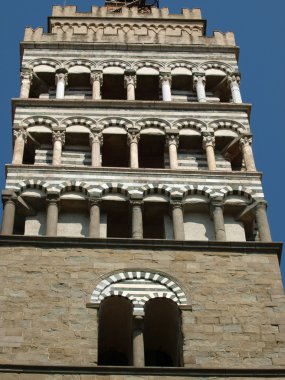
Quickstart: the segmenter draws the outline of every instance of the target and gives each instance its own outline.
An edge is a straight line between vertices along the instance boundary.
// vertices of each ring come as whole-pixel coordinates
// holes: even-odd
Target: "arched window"
[[[177,367],[181,365],[180,352],[182,346],[181,337],[181,320],[180,311],[176,303],[169,299],[163,298],[155,298],[157,299],[152,299],[145,304],[144,332],[145,366],[173,367],[171,366]]]
[[[98,365],[128,366],[132,364],[132,311],[133,307],[131,302],[126,298],[118,296],[112,296],[105,299],[101,304],[99,310],[99,322],[98,357]]]

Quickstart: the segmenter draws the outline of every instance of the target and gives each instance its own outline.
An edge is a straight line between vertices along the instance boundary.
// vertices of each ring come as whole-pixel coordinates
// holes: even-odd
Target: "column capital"
[[[170,201],[170,206],[171,204],[172,209],[183,209],[183,202],[182,200],[174,199]]]
[[[136,89],[137,82],[136,71],[131,69],[126,69],[124,73],[124,85],[126,89],[128,86],[129,85],[133,85]]]
[[[60,194],[56,192],[49,192],[51,193],[47,193],[46,198],[47,203],[50,204],[58,204],[60,199]]]
[[[217,198],[213,198],[210,203],[212,209],[213,208],[222,208],[223,210],[224,204],[224,199],[221,197],[215,197]]]
[[[66,69],[62,68],[58,69],[57,68],[55,75],[55,80],[56,84],[60,81],[64,81],[65,85],[69,84],[68,83],[68,73]]]
[[[237,83],[238,85],[240,84],[241,74],[238,72],[234,72],[227,75],[227,80],[229,85],[233,83]]]
[[[239,143],[241,148],[242,148],[249,145],[251,146],[252,144],[252,136],[250,135],[247,136],[245,135],[241,137]]]
[[[127,134],[128,140],[128,145],[129,145],[133,143],[138,144],[138,143],[140,139],[140,135],[139,130],[135,129],[129,129],[128,132],[128,136]]]
[[[22,67],[20,72],[20,76],[22,80],[28,80],[31,84],[33,77],[33,69],[28,67]]]
[[[131,206],[136,206],[142,208],[144,204],[143,199],[130,199],[129,203],[130,203]]]
[[[65,143],[65,132],[63,131],[59,131],[60,130],[56,131],[53,131],[52,134],[52,140],[54,144],[56,141],[60,141],[62,144],[63,146]]]
[[[160,71],[159,77],[160,87],[161,87],[163,83],[167,82],[171,87],[172,82],[172,78],[171,71]]]
[[[101,131],[102,130],[92,130],[94,131],[90,131],[89,136],[90,145],[92,145],[94,143],[99,143],[102,147],[103,143],[103,135]]]
[[[96,206],[100,207],[101,205],[102,199],[97,197],[89,197],[88,200],[88,204],[90,209],[92,206]]]
[[[174,145],[177,147],[178,147],[179,143],[179,133],[169,133],[167,134],[166,135],[166,144],[167,146]]]
[[[2,193],[2,200],[3,204],[8,203],[6,202],[10,202],[15,204],[16,202],[18,197],[17,197],[16,193],[10,190],[3,190]]]
[[[202,83],[205,87],[206,81],[206,76],[204,72],[205,71],[194,71],[193,74],[193,83],[194,89],[198,83]]]
[[[213,146],[211,147],[215,148],[215,138],[214,133],[204,133],[203,136],[203,149],[205,149],[209,146]]]
[[[101,69],[93,69],[92,71],[91,69],[90,80],[91,84],[92,84],[96,81],[98,81],[100,84],[101,87],[103,84],[103,70]]]
[[[255,205],[256,209],[261,208],[267,210],[267,208],[268,204],[266,200],[261,200],[255,203],[257,204]]]
[[[22,129],[14,129],[13,132],[13,136],[14,140],[16,140],[21,137],[23,138],[25,145],[27,141],[27,134],[26,130]]]

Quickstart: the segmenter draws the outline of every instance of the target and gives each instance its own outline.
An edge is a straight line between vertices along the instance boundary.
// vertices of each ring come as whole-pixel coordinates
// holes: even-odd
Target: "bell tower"
[[[21,46],[20,96],[12,100],[13,122],[11,129],[14,145],[12,162],[6,165],[6,185],[2,195],[4,209],[0,241],[0,277],[0,379],[34,380],[75,378],[80,380],[183,379],[235,379],[285,378],[285,301],[279,266],[282,244],[272,241],[260,169],[255,165],[253,149],[254,143],[250,124],[251,104],[244,102],[240,88],[239,51],[233,33],[215,32],[209,37],[200,9],[183,9],[180,14],[170,14],[167,8],[159,8],[157,0],[106,0],[104,7],[93,6],[89,12],[79,12],[75,6],[54,6],[48,22],[48,30],[27,28]]]

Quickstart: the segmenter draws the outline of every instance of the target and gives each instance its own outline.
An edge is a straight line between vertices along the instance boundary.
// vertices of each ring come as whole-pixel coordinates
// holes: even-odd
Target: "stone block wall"
[[[200,368],[214,367],[223,368],[244,368],[285,367],[285,299],[282,286],[277,256],[260,249],[254,253],[245,246],[239,251],[210,249],[204,251],[190,248],[176,249],[147,247],[127,248],[96,248],[96,243],[91,247],[57,248],[38,243],[28,246],[13,245],[0,247],[1,266],[0,271],[1,282],[0,347],[0,364],[61,365],[97,366],[97,309],[86,307],[97,284],[105,277],[117,270],[129,269],[158,271],[170,275],[182,284],[186,293],[191,310],[182,310],[183,332],[184,339],[183,354],[185,367]],[[14,378],[25,379],[24,375]],[[108,376],[101,379],[114,379]],[[69,377],[57,377],[65,380]],[[142,377],[148,379],[157,377]]]

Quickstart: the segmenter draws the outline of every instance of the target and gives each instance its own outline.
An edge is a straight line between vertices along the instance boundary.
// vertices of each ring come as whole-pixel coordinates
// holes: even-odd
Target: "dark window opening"
[[[226,77],[222,76],[215,76],[210,75],[206,77],[206,91],[208,100],[224,102],[229,102],[231,98],[231,93],[227,83]]]
[[[167,211],[167,204],[162,202],[145,202],[144,206],[143,223],[143,237],[150,239],[165,239],[165,215]]]
[[[156,135],[141,135],[139,143],[139,168],[164,168],[165,166],[164,160],[165,144],[165,140],[164,136]]]
[[[118,134],[104,134],[104,140],[102,148],[102,166],[109,167],[129,167],[129,147],[127,143],[127,136]]]
[[[119,100],[126,99],[126,90],[124,87],[124,75],[122,74],[104,74],[103,76],[102,95],[102,99]]]
[[[128,206],[128,202],[124,201],[110,201],[112,200],[104,202],[104,210],[107,214],[107,237],[122,238],[126,238],[130,237],[129,214]]]
[[[151,101],[155,100],[159,100],[159,92],[160,94],[159,85],[159,77],[156,75],[137,75],[137,84],[136,88],[135,93],[136,100],[147,100]]]
[[[175,101],[195,101],[196,99],[196,94],[194,94],[193,89],[193,85],[192,76],[186,75],[173,75],[172,78],[172,88],[171,86],[172,100]]]

